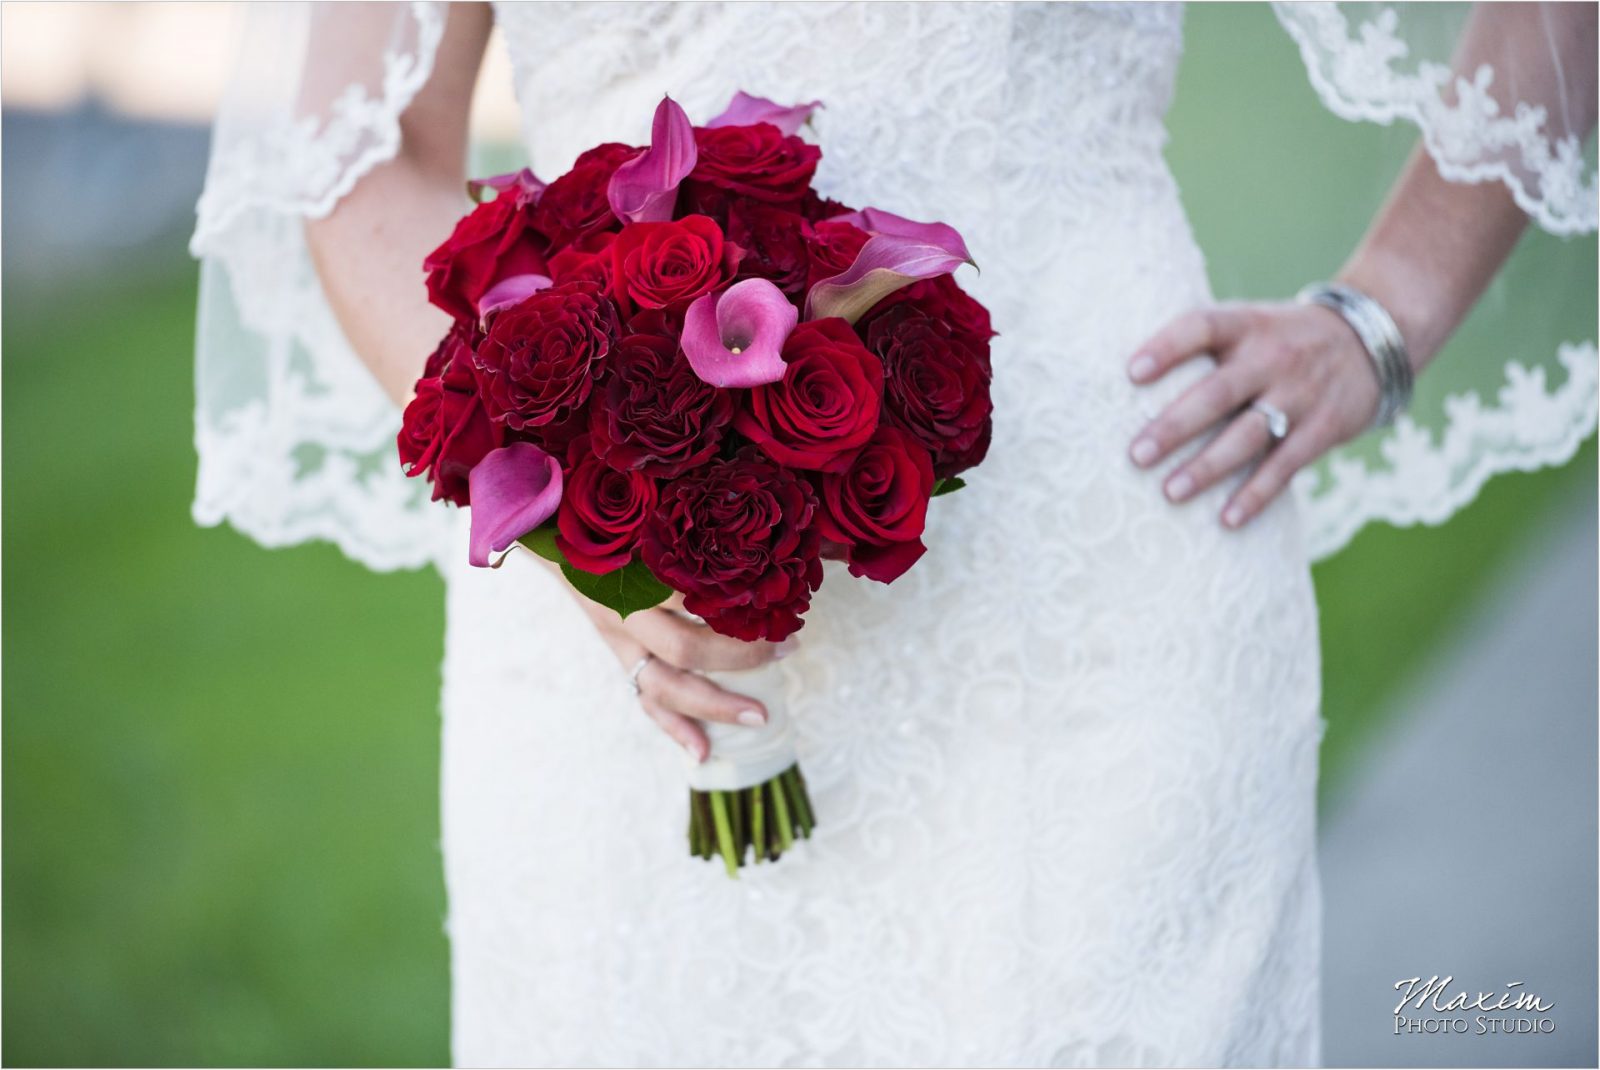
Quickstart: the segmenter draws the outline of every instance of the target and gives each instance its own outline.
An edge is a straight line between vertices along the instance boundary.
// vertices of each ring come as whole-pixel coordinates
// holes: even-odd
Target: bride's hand
[[[659,608],[631,613],[625,620],[615,612],[572,592],[580,605],[627,673],[649,654],[652,658],[637,677],[640,706],[661,729],[700,762],[709,754],[709,742],[700,721],[760,725],[768,718],[764,705],[755,699],[722,689],[699,672],[754,669],[788,653],[798,642],[792,638],[782,643],[748,642],[720,635],[705,625],[680,614],[683,598],[677,593]]]
[[[1239,528],[1267,507],[1301,468],[1368,428],[1380,398],[1375,369],[1356,335],[1335,312],[1320,306],[1286,304],[1232,304],[1194,310],[1174,319],[1136,351],[1127,368],[1135,384],[1150,384],[1181,363],[1206,352],[1214,356],[1217,367],[1173,401],[1131,441],[1129,453],[1136,466],[1150,468],[1222,420],[1230,421],[1206,447],[1168,475],[1162,488],[1169,501],[1183,502],[1258,459],[1261,463],[1230,497],[1220,516],[1227,528]],[[1266,415],[1248,406],[1257,399],[1288,416],[1288,436],[1274,444]]]

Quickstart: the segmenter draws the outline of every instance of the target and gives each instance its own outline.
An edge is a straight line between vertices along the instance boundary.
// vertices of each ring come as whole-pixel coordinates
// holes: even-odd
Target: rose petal
[[[483,293],[478,302],[478,311],[480,319],[486,320],[492,313],[519,303],[531,294],[550,287],[553,281],[547,276],[529,273],[509,276],[496,283]]]
[[[473,566],[488,567],[490,553],[503,550],[556,513],[562,493],[562,474],[558,462],[538,446],[527,442],[516,442],[490,452],[472,468],[469,477],[470,516],[469,561]]]
[[[947,228],[960,248],[956,249],[918,237],[881,233],[870,238],[861,249],[851,267],[844,272],[817,282],[807,294],[806,320],[839,316],[852,323],[888,294],[912,282],[953,272],[960,264],[971,262],[953,229]],[[919,227],[939,227],[943,224],[914,224]]]
[[[617,168],[608,185],[608,200],[614,214],[624,222],[658,222],[671,220],[678,186],[693,170],[697,160],[697,151],[692,125],[681,107],[669,97],[664,97],[654,116],[650,147]]]
[[[859,211],[847,213],[831,218],[828,222],[848,222],[872,235],[880,234],[918,240],[941,248],[958,257],[960,261],[975,264],[960,234],[950,225],[938,222],[922,223],[878,209],[869,207]]]
[[[757,123],[765,122],[777,127],[784,135],[793,135],[810,116],[815,109],[822,107],[821,101],[791,106],[780,105],[766,98],[755,96],[741,90],[736,92],[726,109],[720,114],[705,124],[706,128],[753,125]]]
[[[798,322],[798,312],[778,287],[767,279],[753,278],[738,282],[719,293],[705,295],[695,300],[686,312],[681,344],[692,370],[703,381],[714,386],[743,388],[781,381],[787,369],[781,354],[783,345]]]
[[[925,544],[918,538],[909,541],[884,545],[859,544],[850,549],[848,570],[851,575],[870,579],[887,584],[897,579],[913,566],[926,550]]]
[[[499,193],[514,189],[518,197],[525,204],[537,202],[547,185],[535,176],[531,169],[524,168],[520,171],[478,179],[468,179],[467,190],[469,196],[475,202],[481,203],[486,190],[492,189]]]

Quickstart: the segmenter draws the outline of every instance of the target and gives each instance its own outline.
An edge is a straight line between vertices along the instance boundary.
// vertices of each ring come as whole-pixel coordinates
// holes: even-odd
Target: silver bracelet
[[[1380,303],[1353,287],[1340,283],[1315,283],[1304,287],[1296,297],[1300,303],[1322,305],[1338,313],[1356,334],[1374,364],[1380,388],[1380,400],[1372,426],[1389,426],[1409,404],[1412,396],[1414,377],[1410,358],[1402,336],[1393,319]]]

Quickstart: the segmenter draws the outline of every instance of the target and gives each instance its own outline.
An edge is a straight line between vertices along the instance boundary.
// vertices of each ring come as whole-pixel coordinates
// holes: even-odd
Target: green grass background
[[[323,545],[266,553],[230,530],[201,530],[190,524],[193,270],[175,256],[127,281],[91,280],[58,297],[10,288],[4,295],[4,943],[4,1063],[67,1065],[412,1065],[447,1061],[448,985],[437,819],[437,692],[442,628],[441,583],[431,574],[371,575]],[[1320,111],[1291,47],[1264,6],[1208,5],[1191,9],[1169,151],[1220,296],[1280,296],[1334,270],[1383,194],[1384,170],[1371,164],[1375,144],[1391,168],[1407,148],[1406,132],[1379,137]],[[1563,500],[1589,493],[1596,479],[1593,441],[1563,470],[1497,480],[1463,516],[1443,529],[1371,530],[1317,571],[1327,671],[1324,784],[1337,784],[1373,737],[1386,700],[1451,639],[1453,624]],[[1534,352],[1594,331],[1594,245],[1577,247],[1572,278],[1551,281],[1550,337],[1521,339]],[[1458,349],[1505,350],[1491,313],[1476,318]]]

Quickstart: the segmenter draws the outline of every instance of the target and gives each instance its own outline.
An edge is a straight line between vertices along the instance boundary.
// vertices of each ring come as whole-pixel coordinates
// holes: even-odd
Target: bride
[[[442,806],[452,959],[454,1059],[466,1065],[1308,1065],[1319,1061],[1320,902],[1315,843],[1320,671],[1304,509],[1286,489],[1297,472],[1405,407],[1411,387],[1506,257],[1528,218],[1560,208],[1556,168],[1479,170],[1419,150],[1339,276],[1288,302],[1216,305],[1161,147],[1181,44],[1181,10],[1164,5],[586,4],[349,5],[259,14],[281,32],[259,36],[223,116],[194,248],[204,258],[197,517],[232,520],[270,545],[323,536],[377,568],[436,562],[447,580]],[[446,320],[425,302],[419,265],[461,217],[472,87],[494,22],[510,47],[532,168],[548,180],[599,141],[641,144],[663,92],[704,120],[740,89],[784,102],[823,100],[810,134],[824,151],[816,187],[836,200],[954,224],[984,271],[962,283],[992,310],[995,428],[989,460],[931,514],[928,558],[897,584],[825,583],[795,643],[744,645],[663,609],[621,618],[573,595],[528,554],[493,572],[467,567],[465,514],[421,506],[391,454],[399,410]],[[759,723],[771,713],[729,670],[769,673],[793,719],[820,826],[813,841],[735,881],[684,854],[683,762],[706,757],[706,722]],[[1484,7],[1466,27],[1459,69],[1524,59],[1518,91],[1568,105],[1558,118],[1580,141],[1594,121],[1593,6]],[[1279,13],[1336,90],[1342,17],[1310,4]]]

